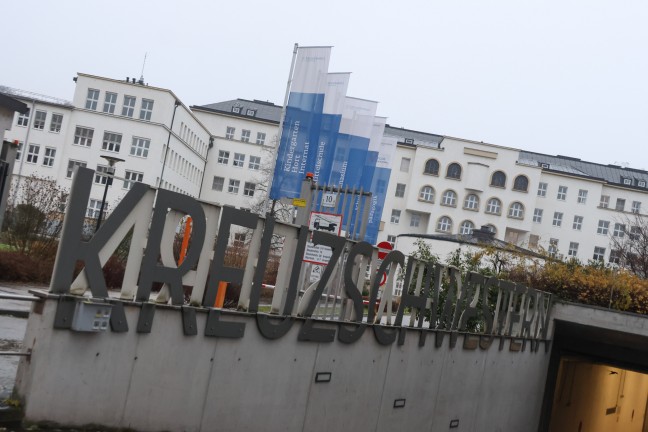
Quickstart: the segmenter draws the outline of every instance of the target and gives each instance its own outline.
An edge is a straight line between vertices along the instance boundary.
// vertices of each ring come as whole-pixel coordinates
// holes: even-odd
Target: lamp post
[[[112,184],[115,171],[114,165],[118,162],[122,162],[125,160],[123,159],[111,156],[103,155],[101,157],[108,161],[109,166],[106,173],[107,175],[103,196],[97,221],[95,229],[95,233],[100,229],[101,223],[104,209],[107,195],[108,187]]]

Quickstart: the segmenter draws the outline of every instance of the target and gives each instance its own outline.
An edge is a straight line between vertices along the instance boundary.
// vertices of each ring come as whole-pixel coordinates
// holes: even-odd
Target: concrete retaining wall
[[[130,331],[126,333],[85,334],[53,328],[57,300],[47,299],[39,312],[30,314],[24,347],[32,349],[32,357],[21,361],[15,388],[25,403],[25,418],[29,421],[50,421],[68,425],[96,424],[147,431],[280,431],[387,431],[414,430],[437,431],[531,431],[538,426],[549,356],[542,345],[537,352],[509,352],[507,342],[500,352],[497,340],[487,351],[462,349],[463,335],[454,349],[449,348],[447,336],[441,348],[434,347],[434,333],[429,334],[425,346],[419,348],[417,331],[408,331],[404,345],[383,346],[378,344],[370,327],[355,344],[301,342],[297,340],[301,322],[297,321],[286,336],[277,340],[264,339],[257,331],[254,315],[242,314],[226,315],[225,320],[246,322],[245,336],[239,340],[203,337],[206,314],[198,312],[198,336],[184,336],[180,311],[172,308],[157,308],[151,334],[135,333],[139,307],[125,306]],[[315,383],[316,373],[331,372],[331,382]],[[405,407],[394,408],[395,401],[403,399]]]

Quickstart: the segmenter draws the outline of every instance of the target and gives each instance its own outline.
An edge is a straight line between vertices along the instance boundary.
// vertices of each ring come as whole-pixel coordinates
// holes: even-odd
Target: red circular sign
[[[386,241],[383,241],[377,244],[378,252],[378,258],[382,260],[386,257],[389,252],[393,249],[393,247],[391,243]]]

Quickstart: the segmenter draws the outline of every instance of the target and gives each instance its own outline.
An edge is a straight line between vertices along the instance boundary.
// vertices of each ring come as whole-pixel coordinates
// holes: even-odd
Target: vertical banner
[[[310,153],[314,156],[312,164],[309,160],[308,168],[314,175],[314,181],[317,183],[328,180],[332,167],[336,143],[340,127],[350,75],[350,73],[329,73],[327,77],[327,88],[325,94],[323,113],[317,148],[316,152]]]
[[[364,240],[372,244],[376,244],[383,210],[386,197],[387,187],[390,178],[393,155],[395,154],[397,138],[383,136],[381,142],[378,159],[371,186],[372,200],[370,207],[367,229]]]
[[[345,97],[345,104],[336,145],[333,164],[327,185],[344,188],[360,187],[360,183],[371,136],[377,106],[377,102],[355,98]]]
[[[324,97],[327,87],[327,79],[331,47],[299,47],[297,53],[288,102],[284,119],[270,194],[270,199],[291,198],[296,198],[300,196],[301,182],[305,176],[309,159],[315,161],[316,146],[319,139],[324,103]]]

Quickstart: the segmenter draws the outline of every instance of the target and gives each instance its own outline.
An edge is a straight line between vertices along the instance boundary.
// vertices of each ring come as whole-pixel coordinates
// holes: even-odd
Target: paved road
[[[19,318],[7,315],[0,315],[0,351],[20,351],[26,328],[27,320],[23,318]],[[10,393],[14,384],[19,357],[13,356],[0,356],[0,397]],[[28,290],[32,288],[43,288],[43,286],[8,284],[4,283],[0,285],[0,293],[8,294],[29,295]],[[0,310],[6,310],[29,311],[32,302],[13,300],[0,299]]]

